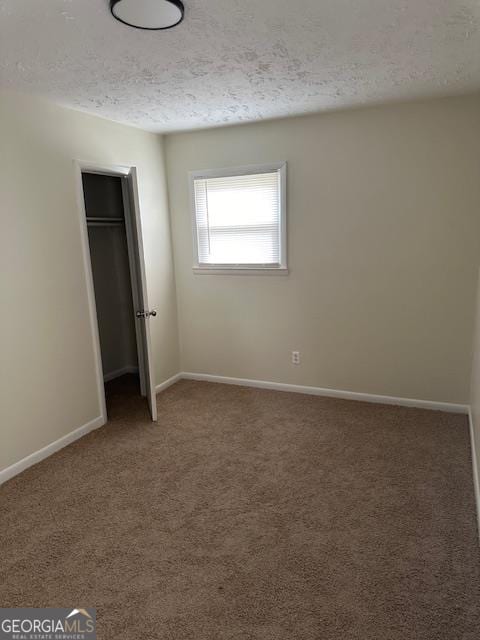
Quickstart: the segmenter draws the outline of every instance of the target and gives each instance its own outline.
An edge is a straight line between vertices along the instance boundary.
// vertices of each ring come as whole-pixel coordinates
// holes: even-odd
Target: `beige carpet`
[[[130,384],[126,379],[113,387],[109,425],[93,433],[0,487],[0,606],[32,606],[97,607],[99,639],[218,640],[236,639],[289,640],[477,640],[480,636],[480,560],[476,534],[467,419],[463,416],[187,381],[180,382],[158,397],[159,426],[151,425],[141,404],[125,394]]]

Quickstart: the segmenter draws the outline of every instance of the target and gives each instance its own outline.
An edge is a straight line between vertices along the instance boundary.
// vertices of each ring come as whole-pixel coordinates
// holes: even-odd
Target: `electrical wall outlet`
[[[292,351],[291,354],[291,358],[292,364],[296,365],[300,365],[300,352],[298,351]]]

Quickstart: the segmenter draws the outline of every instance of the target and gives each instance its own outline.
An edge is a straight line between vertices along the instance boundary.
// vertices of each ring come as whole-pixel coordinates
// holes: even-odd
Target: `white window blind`
[[[282,173],[279,167],[265,172],[209,177],[199,176],[193,177],[196,234],[198,254],[198,266],[254,267],[273,268],[282,266]]]

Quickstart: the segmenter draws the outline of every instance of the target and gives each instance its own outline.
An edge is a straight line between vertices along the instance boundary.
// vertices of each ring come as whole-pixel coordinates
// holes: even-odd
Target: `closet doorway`
[[[146,290],[145,267],[138,201],[136,171],[134,167],[100,167],[76,162],[84,255],[94,347],[97,364],[97,382],[103,417],[107,421],[106,400],[106,387],[116,385],[117,392],[136,393],[145,398],[153,421],[157,420],[156,399],[150,336],[150,318],[156,317],[156,310],[149,310]]]

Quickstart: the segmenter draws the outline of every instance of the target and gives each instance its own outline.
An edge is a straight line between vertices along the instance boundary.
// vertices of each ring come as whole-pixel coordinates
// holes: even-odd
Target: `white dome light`
[[[184,6],[181,0],[111,0],[110,7],[113,16],[118,20],[130,26],[141,29],[154,30],[168,29],[177,25],[182,21],[184,14]]]

